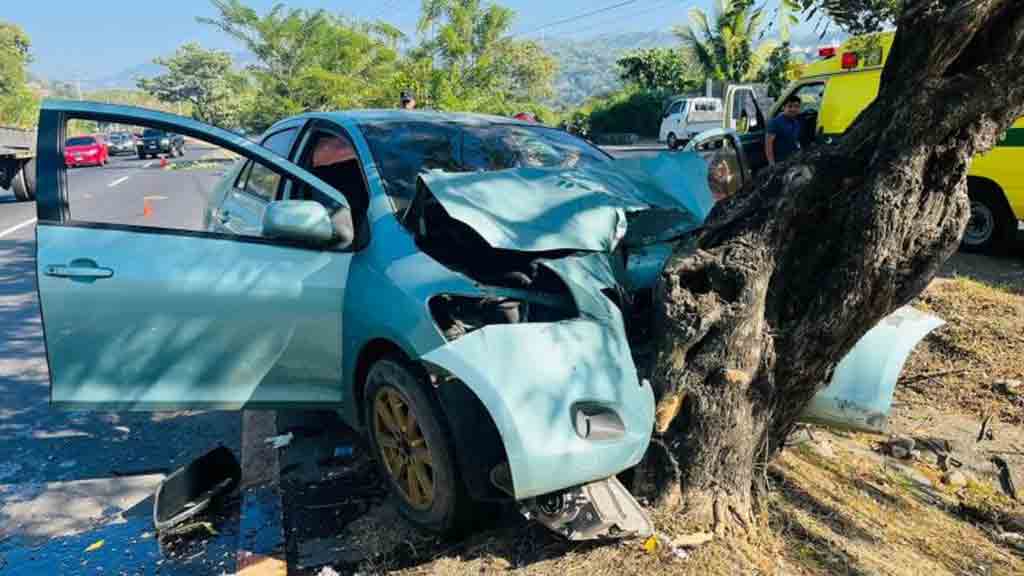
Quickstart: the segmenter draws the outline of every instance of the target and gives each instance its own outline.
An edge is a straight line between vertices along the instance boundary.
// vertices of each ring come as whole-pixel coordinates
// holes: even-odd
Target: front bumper
[[[503,441],[511,474],[513,494],[517,501],[610,477],[639,463],[650,441],[654,418],[654,397],[650,384],[639,382],[624,332],[616,325],[583,318],[548,324],[508,324],[483,327],[424,355],[422,359],[451,373],[473,391],[488,410]],[[572,418],[577,405],[599,406],[616,412],[625,427],[621,437],[591,441],[578,435]]]

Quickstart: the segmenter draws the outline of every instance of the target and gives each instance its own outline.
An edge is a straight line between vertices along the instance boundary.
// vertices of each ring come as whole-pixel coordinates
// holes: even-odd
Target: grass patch
[[[980,418],[987,414],[996,414],[1005,423],[1024,423],[1024,397],[1007,395],[994,389],[993,382],[1002,379],[1024,380],[1024,293],[1019,286],[995,286],[962,277],[932,283],[915,305],[944,319],[947,323],[932,333],[917,347],[905,366],[897,392],[898,401],[913,404],[922,404],[970,413]]]

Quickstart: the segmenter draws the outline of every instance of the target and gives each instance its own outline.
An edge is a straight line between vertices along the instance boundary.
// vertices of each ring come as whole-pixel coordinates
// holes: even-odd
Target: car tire
[[[1014,237],[1016,229],[1014,217],[1001,191],[995,186],[985,181],[968,180],[968,192],[971,209],[970,219],[961,241],[961,250],[972,253],[994,253],[1005,247]]]
[[[398,355],[389,355],[378,360],[370,368],[366,376],[364,412],[370,446],[381,474],[385,477],[401,514],[415,524],[430,531],[446,535],[456,535],[467,528],[471,515],[471,500],[458,472],[451,435],[438,402],[427,390],[425,373]],[[413,429],[407,428],[412,414]]]
[[[674,150],[678,148],[679,144],[677,136],[673,133],[669,133],[666,139],[666,143],[669,150]]]
[[[20,170],[15,174],[11,182],[11,189],[18,201],[30,201],[34,199],[35,183],[35,160],[34,158],[23,164]]]

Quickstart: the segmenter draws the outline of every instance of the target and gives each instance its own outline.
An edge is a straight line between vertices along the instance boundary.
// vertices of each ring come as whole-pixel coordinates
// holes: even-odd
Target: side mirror
[[[263,235],[267,237],[297,241],[314,246],[325,247],[343,240],[342,236],[348,236],[348,242],[351,243],[351,217],[347,206],[338,210],[348,216],[349,227],[348,234],[340,233],[331,217],[324,206],[317,202],[304,200],[286,200],[269,203],[264,213],[262,223]]]

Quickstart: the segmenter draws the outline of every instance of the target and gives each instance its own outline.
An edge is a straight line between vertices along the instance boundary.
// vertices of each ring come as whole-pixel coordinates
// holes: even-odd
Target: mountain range
[[[588,98],[609,93],[622,88],[622,83],[618,76],[616,61],[627,52],[638,49],[678,46],[680,42],[679,38],[667,30],[656,31],[604,34],[581,39],[544,38],[538,42],[560,63],[554,89],[555,96],[549,104],[558,107],[570,107],[578,105]],[[160,73],[163,67],[147,61],[131,67],[114,74],[96,79],[82,80],[82,91],[136,88],[136,78],[153,76]],[[791,42],[796,53],[811,57],[817,45],[835,43],[843,39],[836,33],[822,39],[812,33],[794,37]],[[255,56],[246,52],[232,53],[236,66],[243,67],[255,61]]]

